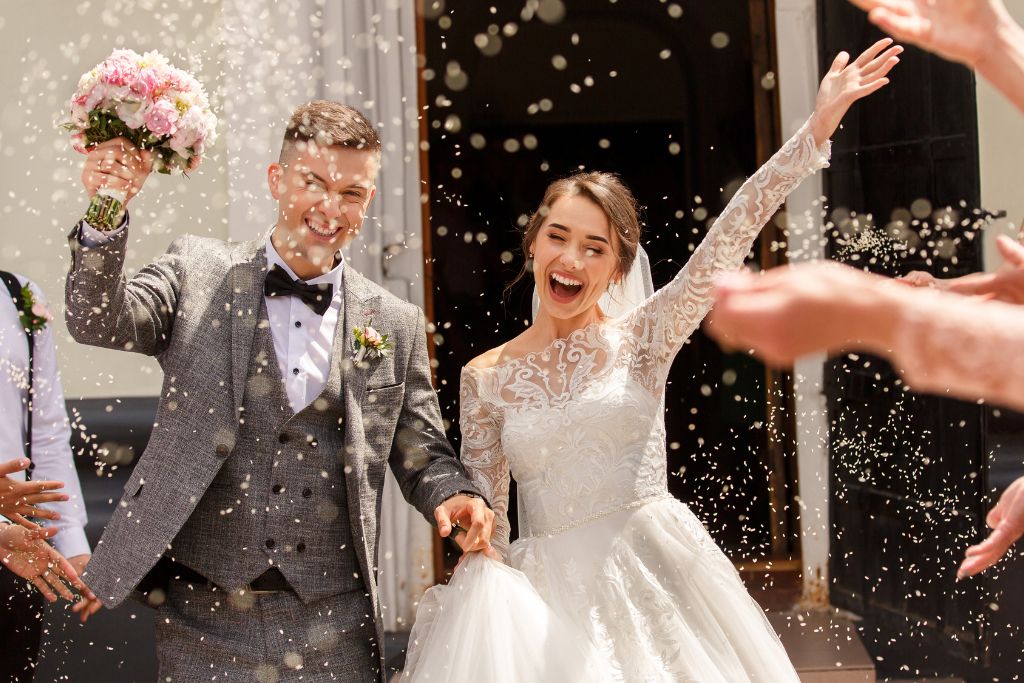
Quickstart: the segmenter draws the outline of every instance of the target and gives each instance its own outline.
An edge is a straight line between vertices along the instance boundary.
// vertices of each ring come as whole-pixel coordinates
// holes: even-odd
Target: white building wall
[[[823,386],[823,355],[799,360],[794,371],[800,521],[803,567],[803,597],[806,604],[827,604],[829,535],[828,422]],[[814,0],[776,0],[776,19],[779,97],[783,136],[787,137],[797,130],[813,110],[819,81],[816,4]],[[787,258],[792,263],[824,258],[820,197],[822,193],[822,176],[819,172],[806,180],[787,200],[786,209],[790,231]]]
[[[56,127],[82,74],[104,59],[115,46],[144,51],[157,48],[176,65],[194,73],[205,85],[215,107],[220,110],[220,0],[180,0],[174,3],[116,0],[73,3],[66,0],[38,0],[26,6],[8,2],[0,16],[0,92],[5,93],[0,109],[0,267],[28,276],[40,285],[57,317],[54,322],[64,389],[68,398],[154,396],[159,392],[161,373],[155,360],[139,355],[87,347],[73,343],[63,323],[63,284],[71,258],[65,237],[89,204],[80,180],[82,157],[70,149],[68,134]],[[174,238],[187,232],[218,237],[227,237],[227,187],[225,147],[222,136],[200,169],[187,178],[153,174],[131,205],[133,224],[126,265],[129,270],[136,269],[163,253]]]

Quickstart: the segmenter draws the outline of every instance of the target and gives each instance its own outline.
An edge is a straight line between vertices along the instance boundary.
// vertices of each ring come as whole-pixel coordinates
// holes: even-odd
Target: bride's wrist
[[[836,128],[827,121],[825,116],[816,109],[812,113],[807,121],[806,126],[814,139],[816,147],[821,147],[824,143],[830,139]]]

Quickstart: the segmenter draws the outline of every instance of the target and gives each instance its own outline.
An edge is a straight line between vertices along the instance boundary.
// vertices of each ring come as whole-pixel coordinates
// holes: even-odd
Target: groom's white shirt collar
[[[340,256],[338,264],[331,270],[315,278],[303,281],[286,263],[273,245],[271,237],[273,230],[266,237],[265,245],[268,271],[275,265],[280,266],[292,278],[312,285],[325,283],[333,284],[335,297],[341,292],[345,262],[344,256]]]

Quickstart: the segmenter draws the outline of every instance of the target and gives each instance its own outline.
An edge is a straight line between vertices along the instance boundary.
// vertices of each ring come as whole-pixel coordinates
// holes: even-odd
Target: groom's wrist
[[[116,228],[109,230],[103,230],[91,225],[87,220],[82,219],[79,225],[78,240],[81,245],[88,248],[98,247],[108,243],[128,227],[129,223],[129,215],[126,210]]]

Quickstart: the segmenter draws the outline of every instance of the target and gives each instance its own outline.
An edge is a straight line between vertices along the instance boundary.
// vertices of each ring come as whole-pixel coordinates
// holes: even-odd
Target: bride
[[[852,103],[884,86],[902,48],[882,39],[852,62],[841,52],[820,85],[814,113],[796,135],[740,188],[677,277],[653,295],[630,302],[623,279],[636,270],[640,228],[633,196],[615,175],[584,171],[552,183],[525,230],[523,246],[530,259],[520,275],[532,272],[540,304],[533,325],[518,336],[476,358],[463,370],[461,392],[462,463],[492,504],[497,519],[492,551],[465,556],[448,585],[431,589],[419,607],[405,675],[416,681],[691,681],[695,683],[797,682],[797,674],[762,611],[746,592],[735,569],[690,510],[667,492],[664,389],[671,362],[709,310],[714,276],[741,266],[761,228],[803,178],[828,165],[830,137]],[[510,474],[518,482],[520,536],[510,545],[507,511]]]

